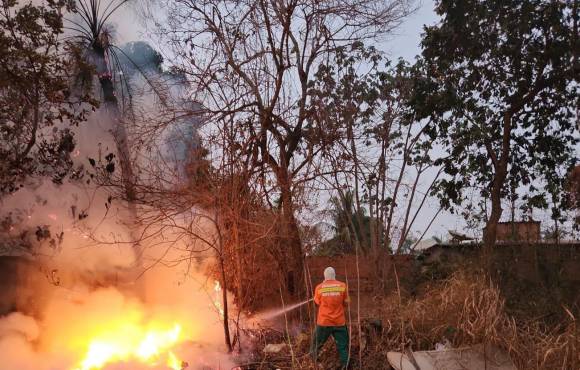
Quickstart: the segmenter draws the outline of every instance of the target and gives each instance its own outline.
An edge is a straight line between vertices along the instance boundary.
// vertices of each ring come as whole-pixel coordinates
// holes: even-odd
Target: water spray
[[[258,314],[258,316],[262,319],[267,320],[272,319],[276,317],[286,313],[304,305],[312,301],[313,297],[303,301],[295,304],[277,309],[275,309]]]

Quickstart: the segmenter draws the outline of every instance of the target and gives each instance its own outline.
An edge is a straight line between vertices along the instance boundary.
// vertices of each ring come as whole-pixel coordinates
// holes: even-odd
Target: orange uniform
[[[319,307],[317,319],[317,324],[320,326],[344,326],[346,322],[344,309],[345,303],[349,301],[348,290],[345,283],[335,280],[326,280],[315,287],[314,301]]]

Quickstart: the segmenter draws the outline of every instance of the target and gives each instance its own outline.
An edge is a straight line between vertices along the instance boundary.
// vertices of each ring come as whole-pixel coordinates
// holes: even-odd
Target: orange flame
[[[181,327],[177,323],[170,329],[165,329],[158,327],[152,327],[148,329],[144,329],[136,325],[120,325],[112,330],[108,330],[90,340],[84,358],[74,370],[96,370],[101,369],[108,364],[119,362],[136,361],[148,365],[156,366],[163,360],[172,370],[181,370],[180,362],[170,349],[180,341]]]

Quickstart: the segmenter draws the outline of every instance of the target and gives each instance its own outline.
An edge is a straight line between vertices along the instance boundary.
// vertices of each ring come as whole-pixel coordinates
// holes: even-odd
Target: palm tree
[[[128,227],[137,227],[137,194],[135,190],[136,180],[131,161],[131,156],[128,133],[125,124],[125,119],[131,120],[135,118],[133,103],[133,96],[129,79],[123,71],[123,66],[132,63],[134,71],[139,71],[163,102],[164,98],[146,73],[139,68],[123,50],[112,43],[111,29],[107,23],[115,12],[130,1],[128,0],[107,0],[106,5],[100,0],[77,0],[76,15],[75,19],[68,18],[66,27],[74,33],[72,42],[80,60],[79,67],[84,64],[89,64],[96,73],[102,93],[102,111],[108,118],[111,133],[115,142],[121,173],[124,196],[128,203],[129,214]],[[131,235],[135,256],[135,268],[142,269],[142,250],[136,233],[133,229]],[[86,88],[91,88],[95,74],[83,72],[83,68],[79,68],[77,82]]]
[[[111,131],[116,144],[121,170],[122,180],[126,198],[132,209],[136,200],[135,187],[135,181],[131,162],[127,131],[122,119],[123,117],[115,87],[119,86],[118,90],[121,94],[123,106],[131,104],[130,86],[124,78],[122,73],[113,73],[120,70],[121,65],[118,55],[119,49],[111,43],[111,32],[106,23],[114,13],[130,0],[110,0],[104,7],[101,0],[77,0],[77,19],[67,19],[68,23],[67,28],[75,33],[74,44],[78,49],[84,62],[90,64],[96,72],[102,92],[104,112],[108,115],[111,126]],[[87,79],[92,80],[93,76],[80,74],[79,77],[85,85]]]
[[[371,218],[366,213],[364,208],[358,209],[355,205],[353,191],[348,191],[338,197],[332,197],[330,201],[331,205],[330,215],[332,219],[332,229],[335,235],[321,246],[319,253],[332,255],[335,254],[352,253],[357,242],[363,250],[367,252],[370,247],[371,233],[371,226],[370,228]]]

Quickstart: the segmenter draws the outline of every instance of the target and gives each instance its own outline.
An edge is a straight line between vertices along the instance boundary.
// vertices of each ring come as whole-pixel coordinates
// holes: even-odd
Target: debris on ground
[[[447,349],[431,351],[423,351],[413,352],[409,350],[404,353],[398,352],[388,352],[387,357],[389,364],[396,370],[462,370],[466,369],[475,370],[516,370],[516,369],[509,355],[504,351],[496,347],[489,345],[485,346],[480,344],[475,346],[452,349]]]
[[[352,369],[381,370],[389,368],[388,360],[399,370],[416,370],[411,361],[410,353],[423,370],[486,369],[480,366],[487,358],[487,370],[542,369],[580,370],[580,358],[577,351],[580,346],[580,336],[575,313],[577,309],[559,308],[543,303],[537,296],[546,293],[542,290],[533,295],[534,291],[519,289],[510,290],[509,300],[524,300],[515,294],[530,294],[537,306],[534,312],[546,314],[533,316],[520,305],[514,307],[508,305],[500,287],[489,280],[481,279],[481,274],[469,269],[461,269],[443,279],[420,281],[413,293],[404,290],[373,296],[372,300],[361,301],[365,316],[359,318],[353,313],[349,324],[351,365]],[[302,326],[291,334],[275,330],[264,330],[254,336],[257,343],[254,354],[251,360],[258,364],[244,369],[269,370],[276,368],[309,370],[338,368],[339,363],[334,341],[330,340],[324,345],[315,363],[309,353],[312,331]],[[288,344],[277,353],[267,353],[264,349],[271,343]],[[475,356],[482,343],[495,348],[492,352],[486,351],[484,355]],[[403,360],[408,366],[395,366]],[[492,360],[502,360],[505,356],[505,362],[498,361],[493,365]],[[499,353],[499,357],[490,356],[490,353]],[[409,352],[406,348],[414,348],[414,352]],[[445,361],[449,363],[444,367],[440,367]]]
[[[263,352],[267,354],[276,354],[288,349],[289,347],[287,343],[279,343],[277,344],[268,344],[264,347]]]
[[[301,332],[296,336],[295,341],[295,347],[300,350],[304,351],[308,351],[310,347],[310,335],[303,332]]]

